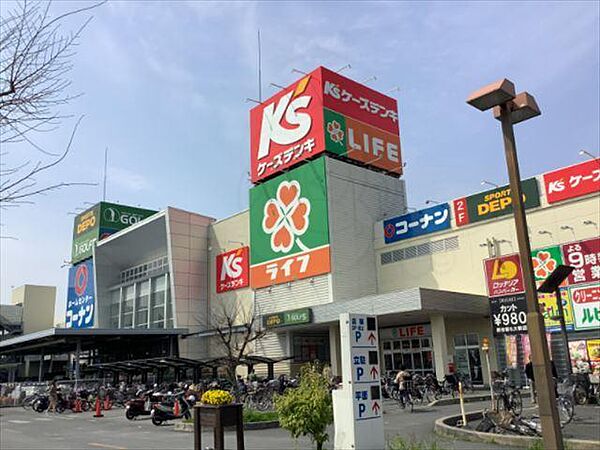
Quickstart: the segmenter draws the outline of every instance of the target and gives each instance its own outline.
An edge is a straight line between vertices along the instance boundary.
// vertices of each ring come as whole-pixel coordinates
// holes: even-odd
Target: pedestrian
[[[533,367],[531,359],[529,356],[529,360],[525,367],[525,371],[526,377],[529,383],[532,403],[535,404],[537,400],[537,394],[536,396],[534,377]]]
[[[56,384],[56,380],[52,380],[52,381],[49,386],[49,404],[48,411],[54,413],[56,413],[56,408],[58,400],[58,389]]]

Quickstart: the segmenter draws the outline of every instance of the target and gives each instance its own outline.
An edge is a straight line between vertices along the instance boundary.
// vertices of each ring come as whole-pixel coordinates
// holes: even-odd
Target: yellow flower
[[[201,403],[209,405],[224,405],[228,404],[233,403],[234,399],[233,395],[227,391],[221,390],[209,390],[204,393],[201,398]]]

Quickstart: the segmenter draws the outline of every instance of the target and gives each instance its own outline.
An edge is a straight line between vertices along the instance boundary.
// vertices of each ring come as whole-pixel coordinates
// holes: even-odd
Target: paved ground
[[[111,449],[192,449],[194,436],[190,433],[175,432],[172,426],[155,427],[147,418],[130,422],[125,419],[123,409],[105,412],[105,418],[93,419],[91,413],[53,415],[40,414],[20,408],[2,408],[0,412],[0,449]],[[409,440],[436,441],[442,450],[500,450],[499,446],[448,440],[433,435],[433,423],[437,418],[458,413],[458,405],[416,409],[412,414],[402,410],[395,404],[386,402],[384,406],[385,438],[390,439],[397,435]],[[286,431],[280,429],[245,431],[246,449],[276,449],[280,450],[313,448],[308,439],[292,440]],[[600,407],[578,407],[573,425],[569,425],[565,434],[571,437],[583,437],[599,439]],[[467,411],[483,410],[487,402],[466,404]],[[235,448],[235,437],[233,433],[226,433],[226,448]],[[212,443],[212,435],[208,432],[202,437],[205,444]],[[332,442],[325,447],[332,448]],[[532,409],[525,413],[535,413]],[[333,430],[330,434],[333,441]]]

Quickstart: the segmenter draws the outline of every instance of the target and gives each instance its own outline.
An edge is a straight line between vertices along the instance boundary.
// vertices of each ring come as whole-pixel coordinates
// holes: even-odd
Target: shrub
[[[201,398],[201,403],[208,405],[224,405],[231,404],[234,400],[233,396],[229,392],[222,390],[211,390],[204,392]]]
[[[247,409],[245,408],[243,412],[244,417],[244,421],[249,423],[258,422],[273,421],[278,420],[278,416],[277,412],[273,411],[259,411],[251,409]]]
[[[322,373],[318,364],[308,364],[302,367],[299,386],[294,389],[289,389],[281,396],[275,396],[275,407],[279,417],[280,426],[289,431],[295,439],[301,436],[309,436],[316,445],[318,450],[322,449],[324,444],[329,438],[325,428],[333,422],[333,413],[332,400],[329,390],[328,380]]]
[[[434,442],[428,443],[424,441],[417,441],[413,440],[409,441],[405,439],[400,436],[395,436],[388,444],[388,449],[391,450],[443,450]]]

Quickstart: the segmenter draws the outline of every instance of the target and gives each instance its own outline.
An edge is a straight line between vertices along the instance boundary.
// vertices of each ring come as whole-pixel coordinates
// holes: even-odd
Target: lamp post
[[[522,266],[528,313],[527,324],[531,347],[531,355],[534,375],[538,389],[539,410],[544,448],[555,450],[564,450],[564,447],[554,392],[554,382],[552,377],[549,353],[546,340],[543,316],[540,314],[531,257],[531,249],[524,206],[513,125],[540,115],[540,111],[533,97],[526,92],[515,94],[514,84],[505,78],[480,89],[469,96],[467,103],[481,111],[492,109],[495,118],[501,121],[505,153],[510,183],[510,188],[520,259]]]
[[[561,332],[561,336],[566,353],[566,357],[568,369],[568,374],[572,375],[572,365],[568,343],[562,298],[560,290],[560,286],[565,279],[569,276],[574,269],[573,266],[559,265],[549,276],[538,289],[539,292],[546,293],[555,293],[556,297],[558,312],[558,318]]]

